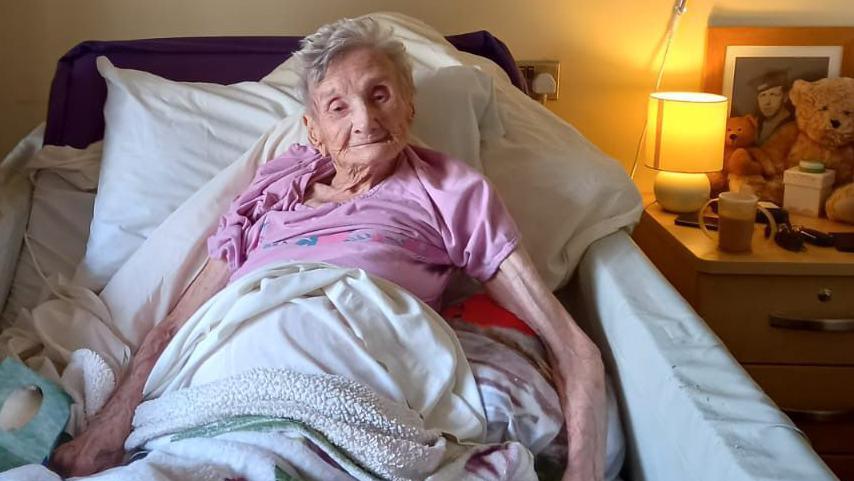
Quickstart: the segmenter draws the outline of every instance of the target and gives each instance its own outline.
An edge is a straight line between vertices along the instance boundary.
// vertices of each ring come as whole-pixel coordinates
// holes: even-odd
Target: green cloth
[[[12,393],[21,388],[36,386],[41,390],[42,400],[39,410],[33,418],[21,428],[9,431],[0,429],[0,472],[26,464],[39,464],[48,457],[69,420],[71,399],[58,385],[40,376],[19,362],[8,358],[0,364],[0,406],[4,403]]]

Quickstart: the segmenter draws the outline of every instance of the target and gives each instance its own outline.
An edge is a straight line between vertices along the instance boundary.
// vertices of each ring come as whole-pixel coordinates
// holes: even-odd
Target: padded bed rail
[[[757,386],[702,320],[656,269],[623,230],[595,242],[589,247],[570,286],[560,294],[579,322],[601,349],[604,361],[616,384],[627,443],[626,478],[635,481],[751,481],[764,480],[787,481],[829,481],[837,479],[810,446],[805,437]]]

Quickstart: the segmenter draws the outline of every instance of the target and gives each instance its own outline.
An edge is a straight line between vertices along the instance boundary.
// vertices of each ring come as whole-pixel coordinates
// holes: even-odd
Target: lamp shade
[[[646,166],[659,170],[688,173],[697,173],[718,171],[722,169],[726,128],[727,108],[727,98],[719,95],[689,92],[658,92],[650,95],[646,136]]]

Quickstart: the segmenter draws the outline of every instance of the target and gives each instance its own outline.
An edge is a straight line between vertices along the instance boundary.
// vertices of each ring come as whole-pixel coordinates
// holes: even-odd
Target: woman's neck
[[[353,196],[366,192],[392,174],[396,169],[401,158],[404,155],[402,151],[398,156],[388,161],[378,163],[358,164],[338,163],[333,160],[336,172],[328,185],[335,191],[342,194],[349,194]]]
[[[387,162],[360,165],[334,162],[335,174],[328,183],[318,182],[311,185],[307,193],[305,203],[311,206],[317,206],[329,202],[345,202],[366,192],[391,175],[397,168],[405,153],[401,152],[398,156]]]

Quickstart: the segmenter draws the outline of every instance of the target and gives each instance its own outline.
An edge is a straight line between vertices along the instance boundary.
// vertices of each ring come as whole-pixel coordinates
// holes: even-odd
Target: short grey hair
[[[384,29],[373,18],[365,17],[358,19],[342,19],[321,27],[314,33],[304,38],[300,43],[301,49],[294,54],[302,65],[302,69],[299,88],[301,97],[307,108],[311,108],[309,104],[311,89],[324,79],[328,68],[336,58],[345,53],[360,48],[369,48],[383,53],[390,59],[396,70],[405,94],[414,95],[414,85],[411,63],[402,42],[394,38],[390,28]]]

